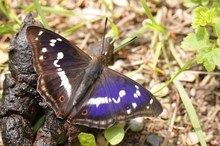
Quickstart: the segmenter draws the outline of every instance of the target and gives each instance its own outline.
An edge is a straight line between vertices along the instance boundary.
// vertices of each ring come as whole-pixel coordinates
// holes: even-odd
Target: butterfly
[[[39,76],[37,88],[38,91],[45,100],[52,108],[55,112],[56,116],[59,118],[65,119],[72,123],[100,129],[105,129],[120,121],[130,120],[130,119],[141,116],[158,116],[162,111],[162,107],[159,101],[145,88],[136,82],[122,74],[119,73],[107,67],[109,50],[100,51],[100,53],[96,53],[91,57],[85,53],[79,48],[71,43],[63,37],[51,31],[41,27],[35,26],[28,26],[26,35],[32,50],[34,68]],[[110,43],[108,39],[105,39],[105,42]]]

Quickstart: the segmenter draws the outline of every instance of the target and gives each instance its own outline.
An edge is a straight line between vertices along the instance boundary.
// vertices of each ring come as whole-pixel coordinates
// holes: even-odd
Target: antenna
[[[105,48],[104,43],[105,45],[104,41],[105,43],[105,38],[107,25],[108,17],[106,17],[105,22],[105,24],[103,36],[102,48],[101,55],[103,55],[104,51],[103,53],[104,50],[104,46]]]

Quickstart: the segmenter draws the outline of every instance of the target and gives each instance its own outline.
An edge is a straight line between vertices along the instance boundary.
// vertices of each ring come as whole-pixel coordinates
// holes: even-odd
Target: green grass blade
[[[156,66],[160,56],[161,52],[162,45],[165,43],[161,42],[158,42],[156,46],[155,55],[153,61],[153,70],[155,70]]]
[[[7,0],[0,0],[0,10],[9,20],[13,20],[17,22],[19,25],[21,22],[16,15],[12,10],[9,5]]]
[[[154,18],[148,6],[147,5],[146,0],[141,0],[142,5],[148,18],[151,20],[152,24],[157,25],[157,23]]]
[[[179,65],[180,67],[184,66],[183,62],[181,61],[176,52],[174,48],[174,45],[171,39],[168,40],[169,48],[173,56]]]
[[[149,29],[150,28],[148,28],[144,26],[143,26],[130,36],[126,38],[123,40],[122,41],[122,42],[115,47],[114,52],[116,52],[123,48],[129,44],[138,37],[139,37],[146,33]]]
[[[174,81],[178,75],[184,71],[190,66],[191,66],[191,65],[195,60],[196,59],[192,59],[188,61],[175,75],[167,82],[166,83],[166,84],[159,89],[153,92],[153,94],[155,94],[161,91],[162,90]]]
[[[205,138],[202,131],[197,115],[193,106],[189,97],[187,93],[180,82],[178,80],[174,79],[173,81],[180,95],[181,99],[188,114],[194,129],[200,142],[201,146],[206,146],[206,143]],[[168,65],[170,71],[172,71],[172,67],[170,63],[167,55],[165,51],[165,49],[162,49],[165,59]],[[191,65],[194,60],[195,62],[195,59],[191,59],[191,60],[187,62],[184,66],[179,72],[184,70]],[[172,77],[173,78],[176,76]],[[176,75],[177,77],[177,74]]]
[[[113,21],[113,19],[112,21],[109,17],[108,19],[110,23],[111,28],[114,35],[114,38],[113,43],[115,39],[118,38],[119,34],[119,31],[116,25]],[[110,34],[108,33],[106,36],[107,36]],[[111,32],[110,31],[110,33],[111,33]]]
[[[37,132],[40,127],[42,126],[46,119],[46,116],[44,115],[40,117],[34,125],[34,132]]]
[[[75,26],[70,28],[62,33],[62,36],[67,36],[73,33],[82,27],[87,23],[85,22],[83,22]]]
[[[52,8],[52,7],[41,6],[41,10],[42,8],[43,12],[47,12],[53,14],[57,14],[71,16],[76,14],[72,11],[68,10],[67,10],[58,5],[57,6]],[[35,6],[33,5],[29,5],[31,6],[23,6],[19,7],[26,10],[23,11],[28,12],[29,12],[35,9]]]
[[[163,27],[164,26],[162,26],[156,22],[148,6],[147,5],[146,0],[141,0],[142,5],[148,18],[150,19],[151,23],[145,23],[145,26],[151,28],[153,28],[163,33],[164,36],[165,34],[166,36],[167,32]]]
[[[10,23],[9,22],[7,23],[0,21],[0,36],[7,34],[12,34],[16,33],[16,32],[19,28],[20,27],[19,24],[15,23],[16,22]]]
[[[50,29],[50,28],[45,16],[44,15],[38,0],[34,0],[34,5],[38,13],[42,20],[43,24],[45,28]]]
[[[196,112],[189,97],[187,93],[180,82],[179,81],[175,79],[174,82],[175,85],[180,95],[181,99],[188,114],[191,121],[193,127],[195,131],[200,142],[201,146],[206,146],[205,136],[204,135],[199,122]]]

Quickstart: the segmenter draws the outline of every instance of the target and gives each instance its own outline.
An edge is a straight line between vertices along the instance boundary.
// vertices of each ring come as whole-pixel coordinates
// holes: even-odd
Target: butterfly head
[[[113,58],[113,46],[112,39],[110,38],[104,38],[104,42],[103,40],[99,42],[94,45],[91,46],[88,53],[92,58],[100,58],[100,61],[101,59],[103,65],[106,66],[110,64],[112,64]]]

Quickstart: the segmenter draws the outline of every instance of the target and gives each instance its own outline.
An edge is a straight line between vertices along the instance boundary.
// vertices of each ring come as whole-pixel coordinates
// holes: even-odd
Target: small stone
[[[165,108],[163,108],[163,110],[161,114],[160,115],[161,118],[165,120],[169,119],[169,115],[167,109]]]
[[[89,8],[85,8],[84,10],[83,8],[83,12],[82,10],[83,14],[82,17],[88,20],[92,20],[98,16],[101,15],[101,11],[99,9]]]
[[[165,85],[165,83],[156,83],[158,84],[154,84],[151,89],[152,92],[156,91]],[[169,93],[169,89],[166,85],[166,87],[161,90],[162,91],[155,93],[158,95],[167,95]]]
[[[152,135],[147,136],[147,138],[145,142],[145,145],[148,146],[159,146],[160,144],[160,137],[159,136],[155,134],[150,134]]]
[[[1,55],[0,60],[0,64],[2,64],[8,61],[9,57],[8,59],[8,53],[1,50],[0,51],[0,57]]]
[[[3,89],[3,84],[5,77],[5,73],[4,72],[0,74],[0,89]]]
[[[106,145],[106,141],[103,135],[99,133],[96,137],[96,139],[97,145],[102,146]]]
[[[188,71],[185,71],[181,73],[177,78],[179,81],[192,82],[194,82],[196,78],[196,75]]]
[[[122,72],[123,68],[122,66],[124,65],[124,61],[122,60],[117,60],[117,62],[116,60],[112,66],[110,66],[108,67],[118,72]]]
[[[128,5],[128,1],[126,0],[113,0],[113,3],[119,6],[123,7],[127,7]]]
[[[190,95],[193,97],[195,97],[196,93],[196,89],[194,88],[193,87],[190,91]]]
[[[198,137],[197,136],[195,132],[189,132],[187,136],[187,137],[186,141],[187,145],[197,145],[195,144],[199,143]]]
[[[145,77],[141,74],[137,73],[139,74],[133,74],[135,75],[131,76],[131,80],[132,79],[140,84],[144,84],[146,80],[145,81]]]
[[[206,138],[206,142],[209,142],[214,139],[214,137],[212,133],[210,131],[210,133],[206,135],[205,140]]]
[[[129,126],[131,131],[136,132],[141,131],[144,127],[144,118],[142,117],[138,117],[129,121]]]

